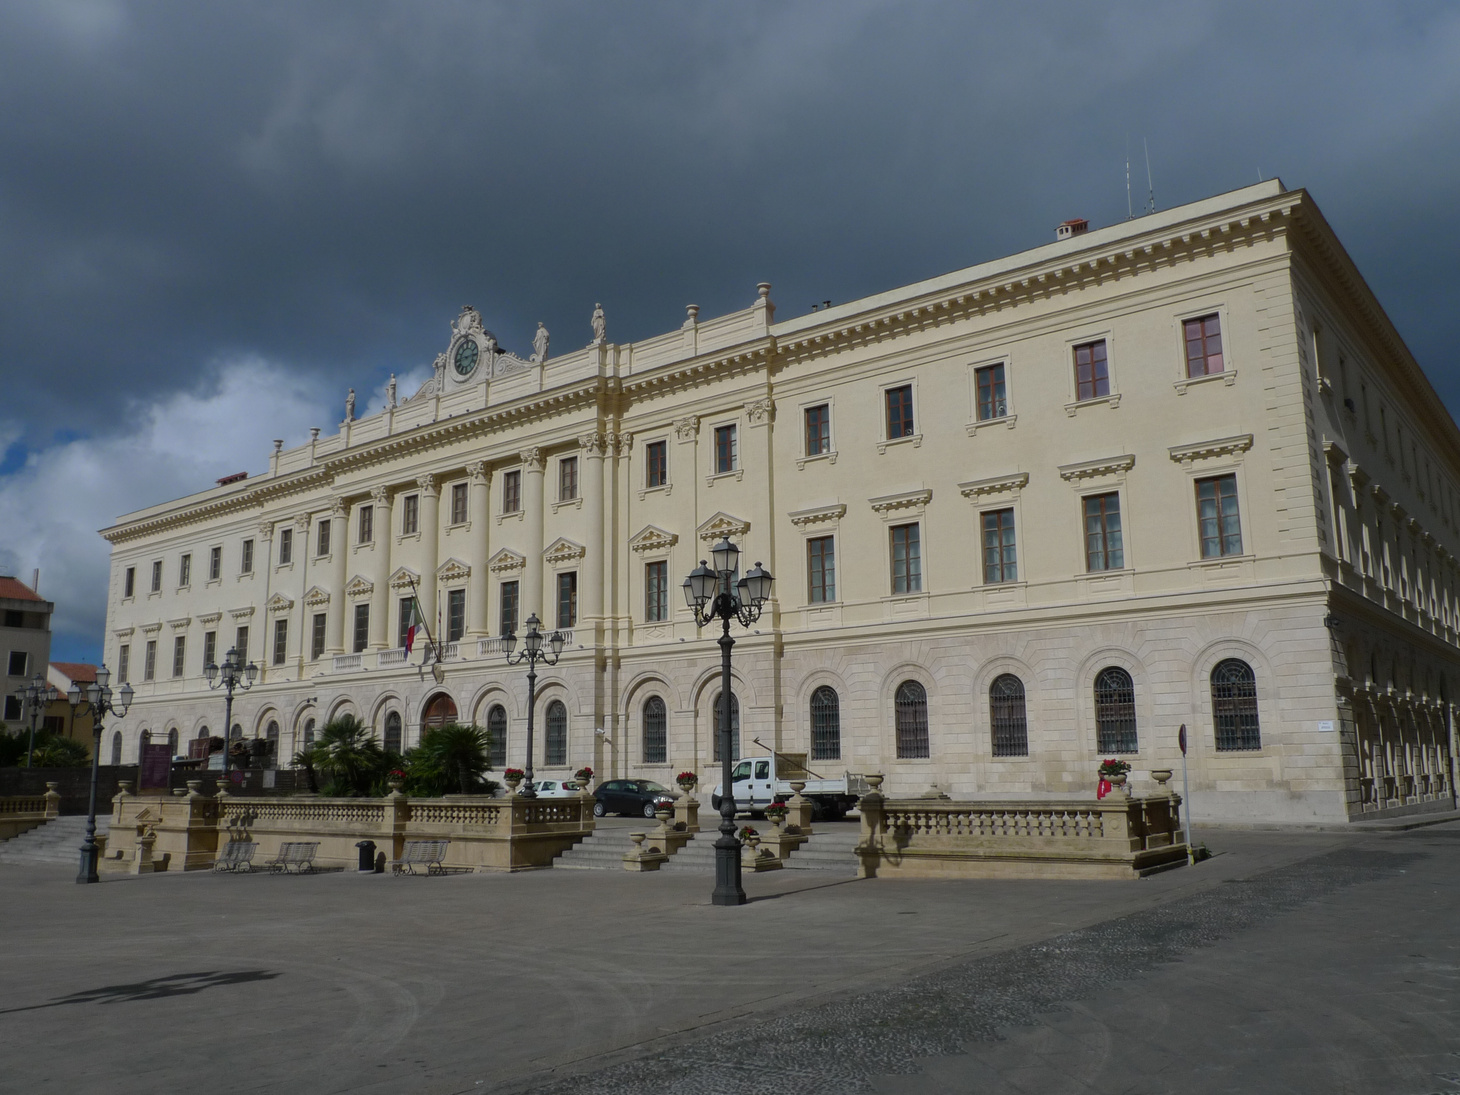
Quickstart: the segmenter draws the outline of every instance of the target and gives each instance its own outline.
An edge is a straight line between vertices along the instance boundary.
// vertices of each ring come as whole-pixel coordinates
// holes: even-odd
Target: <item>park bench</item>
[[[423,867],[426,874],[447,874],[443,861],[449,840],[434,840],[432,841],[409,841],[405,843],[402,856],[392,862],[392,872],[396,875],[417,873],[416,867]]]
[[[229,840],[226,845],[222,855],[215,860],[213,870],[217,871],[246,872],[251,871],[253,858],[258,846],[256,842]]]
[[[282,843],[276,856],[265,864],[273,873],[302,873],[315,871],[314,860],[320,842],[287,842]]]

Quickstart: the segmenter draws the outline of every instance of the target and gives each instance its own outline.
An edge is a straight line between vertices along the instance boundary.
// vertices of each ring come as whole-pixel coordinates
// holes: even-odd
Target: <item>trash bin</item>
[[[376,847],[375,842],[368,840],[357,842],[356,846],[359,852],[358,859],[358,871],[364,873],[373,873],[375,869],[375,855]]]

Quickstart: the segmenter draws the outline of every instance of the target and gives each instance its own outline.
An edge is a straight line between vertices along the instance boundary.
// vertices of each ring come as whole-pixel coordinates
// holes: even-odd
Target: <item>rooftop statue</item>
[[[595,344],[605,342],[606,332],[606,318],[601,303],[596,305],[591,320]]]
[[[546,361],[550,335],[544,324],[540,321],[533,340],[534,353],[532,360],[540,364]]]
[[[356,400],[355,389],[349,388],[345,404],[345,421],[350,422],[355,420],[355,408]]]

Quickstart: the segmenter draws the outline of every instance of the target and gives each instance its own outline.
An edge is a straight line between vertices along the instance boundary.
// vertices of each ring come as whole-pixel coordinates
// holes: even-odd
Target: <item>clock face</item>
[[[479,352],[478,347],[474,339],[469,337],[462,340],[456,351],[454,361],[454,368],[458,375],[464,377],[469,376],[476,366]]]

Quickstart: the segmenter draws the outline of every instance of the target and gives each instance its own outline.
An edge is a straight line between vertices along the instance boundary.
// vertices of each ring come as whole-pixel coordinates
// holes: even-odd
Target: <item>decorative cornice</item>
[[[543,553],[544,562],[554,566],[579,560],[586,556],[586,547],[560,536]]]
[[[222,612],[217,610],[206,613],[199,614],[198,619],[200,623],[204,626],[215,624],[221,620]]]
[[[642,555],[667,551],[677,543],[678,535],[649,524],[629,540],[629,546],[631,550]]]
[[[1027,485],[1030,476],[1026,471],[1012,474],[981,479],[958,484],[958,488],[962,496],[972,501],[977,501],[993,496],[1017,492]]]
[[[397,592],[401,592],[418,587],[420,582],[420,574],[411,569],[403,566],[396,569],[391,575],[388,581],[389,588]]]
[[[251,617],[255,611],[255,607],[251,605],[229,610],[229,615],[235,620],[245,620]]]
[[[454,557],[445,561],[437,568],[436,577],[441,582],[465,581],[471,575],[471,566]]]
[[[1136,457],[1130,453],[1115,457],[1107,458],[1059,466],[1058,470],[1060,477],[1067,482],[1078,482],[1101,477],[1123,475],[1133,467]]]
[[[191,624],[191,617],[183,617],[174,619],[168,621],[169,626],[175,631],[185,630]]]
[[[502,548],[491,557],[488,562],[488,569],[494,573],[502,573],[520,570],[525,567],[526,561],[524,556],[508,548]]]
[[[923,489],[876,497],[867,500],[873,511],[883,516],[903,511],[913,511],[922,510],[932,498],[932,489]]]
[[[122,639],[129,638],[134,632],[134,626],[128,626],[121,628],[115,629],[114,633],[117,638]]]
[[[1235,456],[1243,454],[1253,446],[1253,435],[1248,433],[1192,444],[1170,447],[1168,451],[1171,459],[1188,467],[1195,461],[1227,456]]]
[[[835,524],[845,513],[848,507],[844,504],[837,503],[829,505],[794,511],[788,514],[789,518],[794,526],[804,529],[820,524]]]
[[[160,632],[162,625],[162,621],[157,621],[141,625],[142,632],[147,635],[154,635]]]
[[[345,590],[346,597],[356,598],[373,594],[374,582],[360,575],[355,575],[346,583]]]
[[[292,609],[294,604],[293,600],[282,593],[276,593],[271,596],[266,604],[267,611],[275,614],[288,611]]]
[[[303,599],[306,606],[317,609],[328,605],[331,599],[331,594],[316,585],[310,588],[305,594]]]
[[[742,537],[749,531],[750,523],[722,512],[718,512],[697,528],[697,535],[699,540],[706,543],[712,543],[724,538]]]

